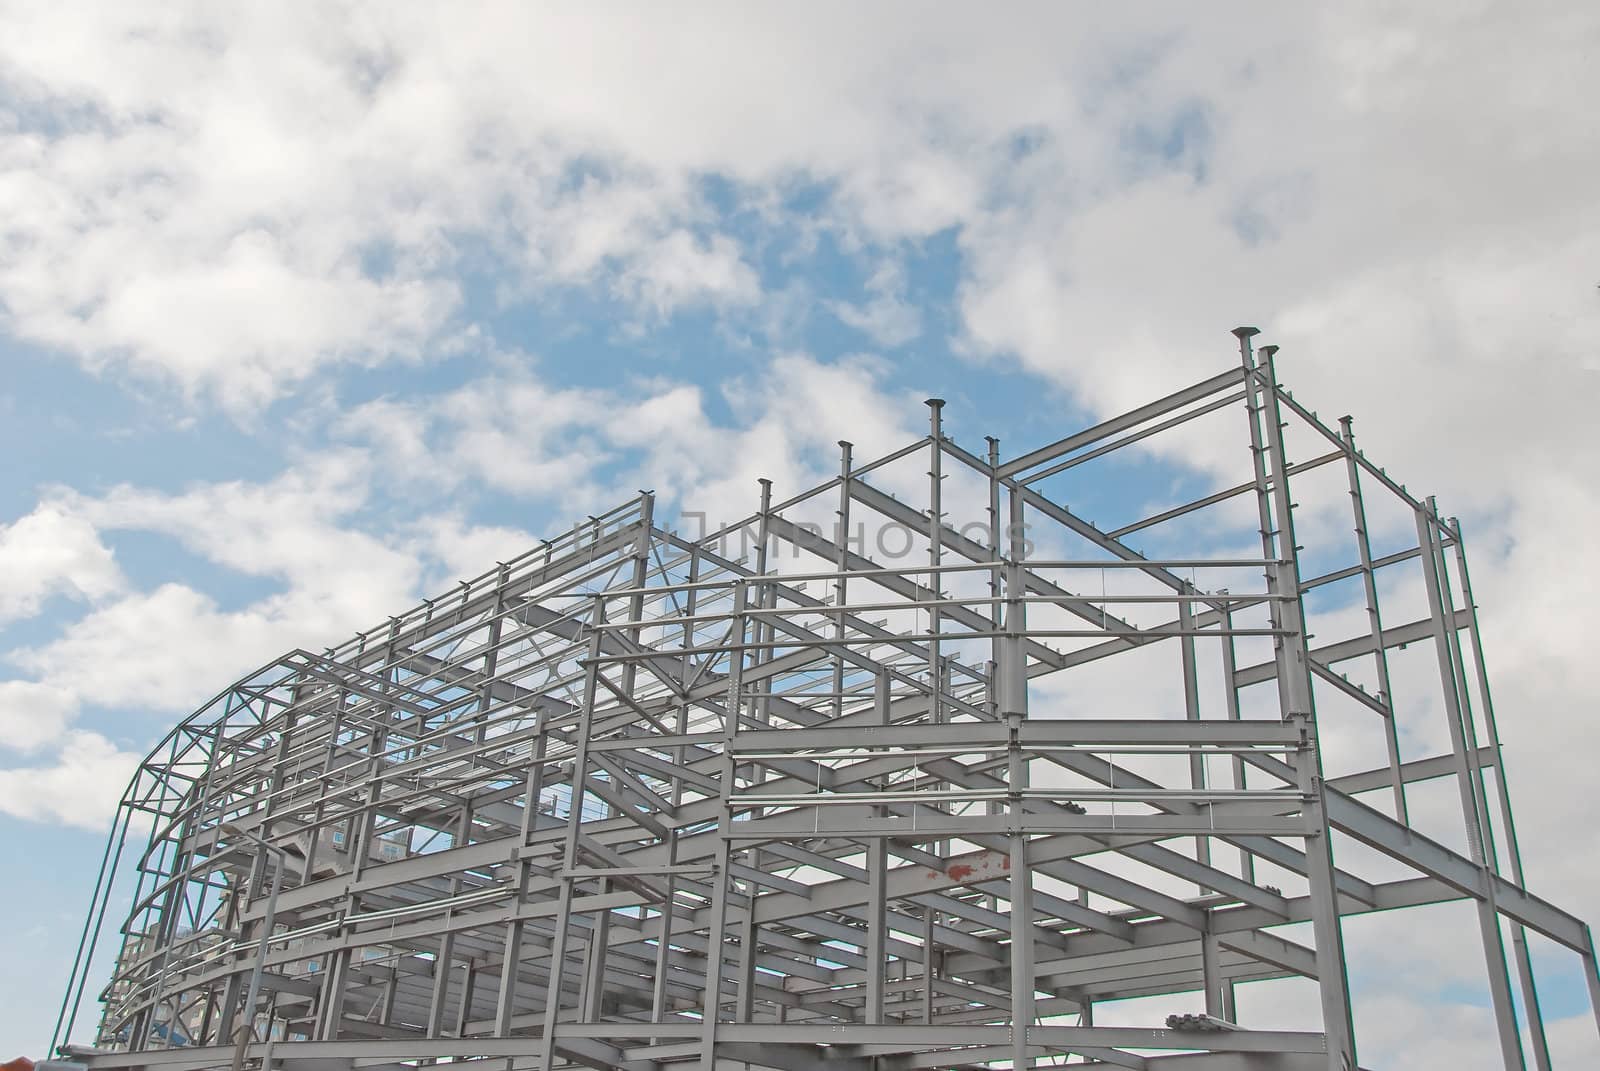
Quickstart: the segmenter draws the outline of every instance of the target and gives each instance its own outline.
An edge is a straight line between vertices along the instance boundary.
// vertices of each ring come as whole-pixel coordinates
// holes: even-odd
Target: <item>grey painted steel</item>
[[[196,1069],[242,1063],[318,1070],[483,1059],[503,1068],[912,1068],[1053,1066],[1070,1054],[1096,1067],[1354,1069],[1361,1021],[1351,1010],[1345,918],[1464,900],[1476,911],[1500,1062],[1520,1069],[1525,1025],[1537,1068],[1550,1068],[1527,930],[1578,956],[1600,1019],[1600,981],[1588,926],[1526,889],[1460,528],[1360,454],[1347,419],[1332,430],[1277,383],[1275,350],[1241,327],[1231,369],[1007,462],[993,437],[980,457],[949,438],[945,403],[929,399],[927,437],[865,464],[841,441],[838,476],[779,501],[763,479],[752,515],[692,534],[665,525],[649,492],[330,650],[290,652],[237,682],[171,731],[140,767],[113,825],[54,1042],[92,1067]],[[1218,488],[1102,527],[1071,507],[1092,464],[1193,435],[1232,436],[1238,463]],[[1323,1029],[1295,1035],[1238,1022],[1240,986],[1310,979]],[[1295,499],[1342,459],[1351,526],[1307,522]],[[1453,778],[1462,825],[1438,831],[1412,825],[1408,789]],[[1386,580],[1409,572],[1424,582],[1427,617],[1389,625],[1378,602]],[[1450,753],[1402,755],[1399,720],[1418,709],[1447,720]],[[1411,642],[1433,651],[1433,677],[1416,683],[1390,663]],[[1367,617],[1353,632],[1335,623],[1328,593],[1341,583]],[[76,1024],[84,988],[110,970],[97,1027]],[[1372,528],[1369,492],[1415,521],[1412,531]],[[1117,1001],[1142,1027],[1098,1026],[1095,1011]],[[1338,848],[1342,836],[1402,866],[1403,876]],[[1250,545],[1260,557],[1207,557],[1205,547]],[[101,947],[109,906],[132,901],[112,918],[120,947]],[[1288,451],[1307,439],[1328,452],[1296,463]]]

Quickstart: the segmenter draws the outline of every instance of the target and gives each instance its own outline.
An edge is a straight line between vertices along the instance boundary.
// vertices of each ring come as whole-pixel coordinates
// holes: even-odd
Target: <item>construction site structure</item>
[[[1600,1010],[1594,946],[1586,923],[1526,890],[1460,527],[1357,450],[1349,417],[1330,427],[1277,383],[1271,348],[1243,327],[1223,372],[1009,460],[994,438],[975,453],[945,434],[942,401],[929,400],[927,435],[868,462],[842,442],[837,477],[791,495],[762,480],[754,514],[692,533],[661,517],[649,492],[322,654],[297,649],[232,685],[170,732],[137,770],[111,834],[51,1050],[96,1070],[256,1067],[319,1071],[487,1061],[496,1068],[700,1069],[1130,1068],[1352,1071],[1359,1063],[1346,934],[1372,912],[1466,910],[1498,1046],[1485,1063],[1549,1068],[1530,942],[1575,955]],[[97,950],[118,942],[97,1029],[73,1040]]]

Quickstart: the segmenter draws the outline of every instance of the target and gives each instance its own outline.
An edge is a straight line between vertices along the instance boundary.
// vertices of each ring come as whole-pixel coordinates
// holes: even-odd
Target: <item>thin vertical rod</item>
[[[1201,720],[1193,609],[1189,596],[1195,592],[1193,586],[1184,581],[1178,605],[1178,617],[1180,625],[1180,649],[1186,720],[1193,722]],[[1206,788],[1205,757],[1197,750],[1192,750],[1189,757],[1191,787],[1197,791]],[[1210,865],[1210,839],[1204,835],[1197,835],[1194,839],[1195,859],[1203,865]],[[1198,894],[1204,896],[1211,891],[1201,882]]]
[[[1468,743],[1459,693],[1460,680],[1448,631],[1455,627],[1444,602],[1443,555],[1434,521],[1423,509],[1416,510],[1416,527],[1429,606],[1447,724],[1450,734],[1462,817],[1472,857],[1485,875],[1483,896],[1474,898],[1503,1063],[1509,1071],[1523,1071],[1525,1061],[1510,991],[1509,978],[1488,854],[1493,846],[1485,843],[1483,818],[1468,756]]]
[[[922,956],[921,1015],[923,1023],[929,1025],[934,1024],[935,1014],[934,1000],[935,954],[934,948],[935,934],[935,921],[934,910],[931,904],[925,904],[922,913]]]
[[[1227,718],[1232,721],[1241,721],[1239,690],[1236,678],[1237,667],[1232,605],[1225,601],[1221,607],[1221,653]],[[1240,875],[1244,880],[1255,883],[1255,854],[1241,844],[1238,848]],[[1236,754],[1232,758],[1232,788],[1237,791],[1245,790],[1247,782],[1246,765],[1242,755]]]
[[[839,574],[834,583],[834,605],[841,608],[846,605],[848,593],[847,580],[844,574],[848,568],[848,537],[851,507],[851,495],[852,443],[840,439],[839,492],[835,541],[837,549],[835,564]],[[842,643],[833,652],[833,711],[835,719],[843,716],[844,688],[844,649]],[[841,612],[834,615],[834,637],[842,641],[846,634],[846,615]]]
[[[939,605],[941,581],[940,567],[942,563],[942,464],[943,454],[942,409],[945,403],[939,397],[926,400],[929,411],[931,452],[929,473],[928,548],[929,573],[928,586],[932,602],[929,607],[929,638],[927,648],[930,701],[930,720],[936,723],[943,721],[941,646],[939,639],[941,616]]]
[[[668,873],[666,880],[666,889],[661,912],[656,961],[656,973],[652,988],[652,1022],[662,1022],[665,1015],[677,889],[676,874]],[[694,622],[697,606],[700,554],[697,544],[689,550],[688,580],[681,645],[686,649],[694,647]],[[670,801],[675,811],[683,802],[683,778],[675,769],[670,782]],[[690,704],[685,696],[678,705],[677,734],[687,735],[690,719]],[[679,832],[675,827],[671,832],[668,844],[668,862],[675,865],[678,860]],[[683,677],[688,680],[690,665],[689,655],[683,656]],[[684,764],[686,747],[679,749],[679,768]]]
[[[1026,656],[1022,643],[1026,628],[1024,564],[1026,545],[1022,497],[1014,486],[1009,493],[1010,523],[1009,558],[1005,580],[1004,639],[998,671],[1002,677],[1002,714],[1009,725],[1007,822],[1010,872],[1010,926],[1012,1058],[1014,1068],[1029,1067],[1027,1035],[1034,1018],[1035,993],[1032,877],[1028,861],[1023,795],[1029,785],[1029,763],[1022,758],[1019,735],[1028,713],[1028,690]]]
[[[990,626],[992,634],[987,671],[988,679],[985,705],[992,716],[998,718],[1000,708],[997,669],[1002,657],[1000,651],[1003,640],[1000,634],[1004,613],[1002,605],[1005,571],[1005,554],[1002,540],[1000,462],[999,439],[986,436],[988,472],[988,534],[991,566],[988,577]],[[986,814],[992,816],[1004,813],[1003,801],[991,800],[985,803]],[[989,909],[997,911],[999,896],[995,893],[987,898]]]
[[[1035,990],[1032,875],[1028,860],[1028,846],[1023,809],[1023,793],[1029,788],[1029,764],[1022,753],[1018,736],[1025,717],[1020,711],[1006,715],[1009,723],[1008,762],[1008,813],[1009,841],[1011,1015],[1012,1066],[1019,1069],[1029,1067],[1028,1032],[1035,1019]]]
[[[1399,747],[1396,707],[1393,696],[1376,582],[1353,430],[1353,419],[1348,415],[1339,419],[1347,469],[1347,478],[1352,505],[1355,535],[1359,556],[1380,700],[1387,709],[1384,729],[1396,818],[1403,824],[1410,824]]]
[[[723,958],[728,906],[733,878],[731,842],[727,835],[732,822],[732,797],[736,772],[734,749],[743,703],[743,682],[749,627],[747,585],[741,581],[734,585],[733,638],[729,648],[730,661],[724,713],[715,872],[707,940],[702,1018],[701,1071],[716,1071],[716,1036],[721,1013]]]
[[[58,1045],[69,1043],[94,952],[109,903],[111,888],[126,840],[132,807],[125,803],[119,807],[108,839],[80,941],[73,969],[53,1033],[48,1054],[53,1057]],[[136,780],[142,770],[133,775]]]
[[[1505,834],[1505,848],[1513,881],[1520,887],[1524,886],[1523,868],[1510,798],[1499,732],[1488,679],[1476,603],[1473,595],[1460,522],[1452,517],[1450,525],[1455,546],[1457,564],[1480,700],[1493,757],[1496,790]],[[1537,1071],[1549,1071],[1551,1063],[1538,992],[1524,925],[1513,920],[1510,924],[1514,951]],[[1600,1004],[1594,1010],[1600,1016]]]
[[[1254,327],[1236,329],[1247,380],[1247,401],[1265,556],[1270,562],[1267,581],[1282,632],[1274,638],[1282,716],[1300,719],[1306,736],[1295,762],[1306,801],[1302,809],[1307,828],[1306,863],[1312,903],[1316,961],[1330,1071],[1346,1071],[1357,1064],[1340,916],[1338,910],[1330,830],[1326,817],[1298,560],[1274,362],[1275,346],[1262,347],[1258,364],[1249,341],[1256,333]]]
[[[1206,1014],[1211,1017],[1233,1021],[1232,1011],[1231,986],[1223,979],[1220,960],[1221,954],[1220,942],[1211,930],[1211,914],[1208,909],[1205,914],[1206,929],[1201,936],[1202,972],[1204,984],[1204,1001]]]
[[[1454,682],[1463,737],[1465,757],[1482,846],[1482,861],[1493,872],[1498,873],[1498,854],[1485,791],[1475,723],[1455,607],[1443,542],[1444,524],[1438,516],[1434,498],[1425,500],[1430,511],[1427,520],[1433,552],[1442,619],[1447,623],[1446,633],[1449,646],[1451,675]]]
[[[585,680],[569,792],[568,819],[563,849],[563,870],[570,872],[576,863],[587,784],[588,750],[600,669],[602,627],[605,622],[605,595],[597,595],[593,601]],[[549,966],[543,1032],[540,1041],[541,1060],[539,1066],[546,1071],[553,1066],[556,1025],[560,1014],[567,943],[569,939],[574,878],[564,875],[560,879]],[[507,999],[508,984],[503,972],[501,994],[496,1029],[499,1036],[510,1036],[513,1003]],[[516,975],[514,966],[510,973],[510,985],[514,987]]]
[[[870,837],[867,842],[867,878],[868,882],[865,956],[867,960],[867,985],[863,1019],[866,1023],[876,1025],[884,1023],[884,1006],[887,930],[887,837]],[[890,676],[881,669],[875,679],[874,710],[879,724],[888,725]],[[872,813],[881,818],[887,815],[887,808],[877,807]]]
[[[456,930],[447,928],[440,938],[434,962],[434,978],[426,1027],[427,1036],[431,1038],[440,1036],[443,1026],[448,997]],[[457,846],[470,835],[470,805],[464,805],[461,809],[457,823]],[[461,888],[461,873],[452,874],[448,893],[452,897],[459,895]]]

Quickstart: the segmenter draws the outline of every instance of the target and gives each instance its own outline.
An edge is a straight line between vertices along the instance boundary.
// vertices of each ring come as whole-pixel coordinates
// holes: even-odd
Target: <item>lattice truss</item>
[[[69,1035],[117,875],[132,874],[133,891],[93,1047],[65,1047],[95,1067],[347,1067],[490,1059],[509,1068],[927,1068],[1092,1065],[1140,1068],[1353,1068],[1357,1063],[1341,926],[1366,913],[1460,900],[1472,908],[1503,1061],[1547,1063],[1527,931],[1576,952],[1594,990],[1594,951],[1585,923],[1524,890],[1460,529],[1357,451],[1348,417],[1333,429],[1277,385],[1272,352],[1239,329],[1240,362],[1211,379],[1009,461],[955,444],[931,401],[929,436],[867,464],[843,444],[838,478],[781,501],[764,480],[755,514],[712,533],[674,531],[647,494],[328,652],[294,651],[238,682],[172,731],[141,767],[118,816],[64,1017]],[[1185,486],[1149,486],[1151,452],[1218,454],[1237,459],[1240,482],[1191,499]],[[1318,1030],[1254,1029],[1240,1009],[1259,982],[1287,979],[1287,998]],[[1098,495],[1099,506],[1139,518],[1099,527],[1066,503]],[[1419,797],[1447,824],[1412,820]]]

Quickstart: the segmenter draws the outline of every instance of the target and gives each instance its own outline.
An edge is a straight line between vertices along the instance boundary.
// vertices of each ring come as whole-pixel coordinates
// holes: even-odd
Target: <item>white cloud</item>
[[[0,206],[12,224],[0,254],[0,286],[15,333],[66,347],[94,364],[121,359],[244,404],[275,394],[325,361],[417,357],[457,309],[456,274],[484,249],[514,267],[525,285],[599,283],[658,314],[692,303],[749,304],[756,277],[698,183],[716,173],[773,219],[772,191],[814,182],[834,191],[822,213],[850,241],[921,238],[953,226],[972,262],[964,299],[974,345],[1017,351],[1028,365],[1065,378],[1095,405],[1117,405],[1149,374],[1227,359],[1219,324],[1276,316],[1288,342],[1303,341],[1295,325],[1336,324],[1311,362],[1330,366],[1374,345],[1354,311],[1398,285],[1424,309],[1440,289],[1468,308],[1438,309],[1440,323],[1469,325],[1511,293],[1546,295],[1523,320],[1567,335],[1591,287],[1566,282],[1593,251],[1585,182],[1594,156],[1577,107],[1594,77],[1566,42],[1583,38],[1585,15],[1532,15],[1522,6],[1398,14],[1357,5],[1318,15],[1241,9],[1176,29],[1157,13],[1091,21],[1048,9],[1030,16],[1030,34],[972,12],[871,9],[812,12],[534,12],[497,4],[450,23],[400,8],[362,14],[303,8],[84,16],[67,6],[31,10],[0,66],[25,108],[0,150]],[[891,296],[841,314],[884,339],[906,338],[913,324]],[[1543,62],[1527,65],[1500,47],[1510,32],[1537,47]],[[66,108],[75,122],[44,124],[36,115]]]
[[[623,271],[617,285],[619,290],[661,316],[678,308],[704,301],[717,304],[748,305],[759,297],[759,283],[755,272],[741,259],[739,247],[725,236],[717,235],[707,242],[698,240],[686,231],[676,230],[652,245]]]
[[[527,286],[598,283],[659,315],[684,305],[745,306],[758,296],[755,270],[726,233],[701,180],[717,174],[769,224],[783,215],[774,194],[810,184],[834,191],[822,213],[847,243],[924,236],[995,213],[994,191],[1020,182],[1012,151],[1019,134],[1038,130],[1075,145],[1073,176],[1103,182],[1126,126],[1139,120],[1145,101],[1106,90],[1149,51],[1150,25],[1092,25],[1064,11],[1035,12],[1030,35],[976,12],[838,8],[829,13],[704,11],[561,12],[487,3],[444,26],[434,16],[392,7],[355,14],[331,8],[94,10],[41,6],[15,14],[14,48],[0,44],[0,75],[16,101],[12,126],[0,133],[0,292],[13,333],[65,349],[94,366],[121,361],[195,391],[213,390],[239,410],[277,394],[326,362],[413,359],[435,347],[459,306],[458,275],[488,253]],[[907,310],[886,296],[860,313],[881,337],[908,337]]]
[[[1584,416],[1600,397],[1600,378],[1580,370],[1600,349],[1591,267],[1600,251],[1594,199],[1576,176],[1600,165],[1600,144],[1572,126],[1582,121],[1570,102],[1600,90],[1600,79],[1566,43],[1594,16],[1532,14],[1526,8],[1483,4],[1469,11],[1396,13],[1346,5],[1311,27],[1276,21],[1248,26],[1236,66],[1217,66],[1215,44],[1204,31],[1176,35],[1142,82],[1134,112],[1107,106],[1105,121],[1142,121],[1158,136],[1193,128],[1183,150],[1103,185],[1083,180],[1083,169],[1117,162],[1059,128],[1047,130],[1017,169],[1008,211],[982,214],[960,236],[971,263],[961,299],[973,350],[1011,352],[1103,413],[1123,409],[1235,362],[1229,326],[1254,322],[1283,347],[1278,366],[1283,380],[1329,414],[1353,412],[1368,452],[1462,504],[1487,507],[1531,464],[1590,467],[1600,462]],[[1513,33],[1550,64],[1526,65],[1499,44]],[[1212,449],[1193,459],[1215,466],[1235,457]],[[1204,177],[1198,178],[1188,141],[1199,142]]]
[[[7,556],[27,574],[72,584],[99,597],[92,611],[66,626],[56,638],[11,651],[7,660],[34,678],[8,683],[0,723],[12,745],[33,748],[52,742],[79,704],[104,709],[185,713],[233,678],[294,646],[316,647],[334,642],[407,604],[417,596],[422,562],[398,543],[367,532],[354,516],[368,504],[371,476],[361,451],[333,451],[291,467],[275,479],[257,484],[236,481],[197,485],[175,495],[121,484],[97,498],[57,489],[49,501],[7,533],[29,536],[19,546],[47,546],[30,557]],[[205,560],[246,575],[278,580],[281,588],[246,605],[223,609],[212,595],[183,584],[128,591],[102,541],[102,535],[124,530],[161,534]],[[38,560],[39,573],[26,572],[29,560]]]
[[[781,495],[824,479],[837,458],[836,439],[848,432],[870,457],[917,434],[889,417],[917,408],[911,399],[887,399],[877,385],[881,369],[865,360],[828,364],[786,354],[760,374],[725,388],[739,422],[720,425],[709,416],[699,388],[659,380],[605,390],[552,390],[515,363],[424,404],[385,400],[361,406],[340,427],[378,449],[351,446],[300,459],[270,481],[204,483],[173,494],[123,484],[95,497],[57,488],[48,507],[52,525],[97,548],[102,532],[135,531],[165,536],[207,561],[244,575],[275,579],[282,587],[243,605],[225,607],[209,592],[181,582],[117,593],[46,641],[11,651],[7,660],[32,678],[9,683],[0,726],[12,746],[38,748],[56,739],[79,704],[104,711],[187,712],[232,679],[292,647],[326,646],[411,604],[418,597],[528,549],[536,537],[522,529],[468,521],[456,496],[484,489],[553,511],[563,525],[585,512],[615,505],[647,487],[657,490],[664,511],[678,505],[706,510],[714,521],[737,521],[755,510],[758,477],[774,478]],[[409,480],[404,521],[369,515],[375,480]]]
[[[164,534],[211,561],[243,574],[281,578],[291,598],[310,600],[307,606],[332,625],[353,627],[385,600],[403,600],[414,590],[416,560],[348,522],[369,502],[369,459],[360,451],[331,451],[299,462],[271,481],[258,484],[233,481],[201,485],[178,494],[163,494],[122,484],[97,499],[75,496],[65,499],[88,522],[103,530],[131,529]]]
[[[55,821],[96,831],[104,829],[137,765],[139,756],[119,749],[105,737],[91,732],[74,732],[68,735],[53,765],[0,769],[0,812],[20,818],[39,821]]]
[[[494,568],[497,562],[509,561],[536,545],[540,537],[524,530],[504,526],[471,524],[459,513],[431,514],[419,520],[412,530],[418,547],[418,557],[438,566],[429,570],[425,584],[428,592],[441,591],[461,580],[475,578]]]
[[[355,18],[330,10],[142,12],[125,7],[112,17],[37,8],[15,14],[9,41],[49,41],[43,48],[0,48],[0,75],[16,104],[0,134],[0,307],[12,334],[75,354],[92,368],[121,363],[194,393],[211,392],[241,415],[328,363],[414,360],[441,347],[461,298],[455,276],[461,256],[488,251],[528,284],[608,282],[624,298],[660,315],[684,304],[748,304],[757,294],[756,277],[733,242],[703,226],[712,218],[683,171],[633,161],[602,135],[574,130],[559,111],[594,95],[589,65],[523,12],[504,10],[512,37],[535,34],[543,59],[487,33],[475,58],[427,20],[387,11]],[[532,72],[566,84],[510,90]],[[458,25],[473,39],[478,15]]]
[[[111,551],[101,542],[93,526],[57,503],[46,501],[8,526],[0,525],[0,624],[37,613],[45,600],[55,593],[91,600],[100,599],[119,590],[124,581]]]
[[[359,405],[339,421],[339,435],[373,449],[384,465],[438,488],[455,488],[467,483],[528,497],[573,495],[575,507],[594,508],[585,495],[593,469],[607,461],[603,445],[583,436],[617,400],[598,391],[552,388],[514,362],[504,361],[499,370],[440,396],[414,401],[385,398]]]
[[[457,300],[452,285],[421,280],[380,283],[364,276],[355,263],[301,264],[276,236],[259,228],[236,233],[210,258],[183,257],[176,263],[129,266],[126,276],[105,280],[86,317],[61,318],[34,333],[42,341],[96,355],[112,349],[125,349],[131,361],[153,372],[165,372],[190,389],[215,377],[223,401],[238,410],[274,398],[284,383],[299,380],[324,360],[356,359],[365,363],[398,357],[414,359]]]
[[[27,752],[57,740],[78,708],[77,696],[68,689],[21,680],[0,681],[0,746]]]
[[[894,261],[885,261],[866,281],[866,289],[873,296],[863,303],[834,302],[830,307],[842,322],[864,333],[879,345],[892,349],[903,345],[918,337],[922,330],[922,312],[906,298],[903,272]]]
[[[186,713],[236,677],[289,648],[342,639],[346,630],[307,613],[303,598],[278,598],[248,610],[231,613],[220,611],[212,598],[180,584],[165,584],[152,591],[131,594],[69,626],[58,640],[12,652],[11,662],[36,675],[41,683],[105,708]]]
[[[721,385],[723,399],[735,415],[731,422],[718,422],[701,386],[663,379],[641,379],[605,389],[553,389],[529,364],[504,362],[498,370],[435,398],[413,401],[383,399],[361,405],[339,424],[343,436],[387,453],[376,462],[442,488],[480,487],[554,505],[559,524],[630,498],[640,489],[653,489],[664,502],[707,511],[712,518],[733,522],[755,511],[758,478],[773,478],[780,495],[805,488],[836,471],[839,438],[854,439],[862,460],[883,453],[922,433],[902,419],[920,410],[920,395],[888,396],[880,386],[885,367],[863,357],[824,362],[803,354],[782,354]]]
[[[175,495],[122,485],[97,498],[58,491],[54,506],[72,526],[97,540],[99,532],[131,530],[165,535],[206,560],[242,574],[277,579],[282,589],[239,608],[223,609],[211,595],[182,584],[166,584],[110,600],[68,627],[55,639],[12,652],[9,661],[33,675],[38,683],[81,702],[113,709],[186,711],[241,673],[294,646],[315,647],[337,641],[415,599],[422,565],[412,553],[365,531],[353,516],[367,505],[370,489],[366,457],[358,451],[335,451],[299,464],[267,483],[223,482],[196,486]]]

